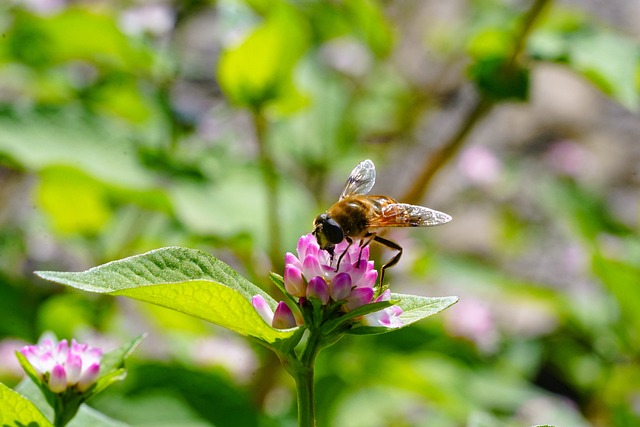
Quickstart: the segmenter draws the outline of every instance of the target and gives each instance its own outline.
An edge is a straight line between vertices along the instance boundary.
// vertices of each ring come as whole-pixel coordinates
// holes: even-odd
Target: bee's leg
[[[403,248],[401,246],[394,242],[375,235],[373,238],[373,240],[392,249],[399,251],[393,258],[381,267],[380,282],[380,286],[384,286],[383,285],[384,274],[386,269],[393,266],[398,263],[401,256],[403,252]]]
[[[359,268],[360,262],[362,255],[363,248],[369,245],[372,240],[374,240],[375,236],[376,236],[375,233],[368,232],[361,240],[360,243],[360,249],[358,259],[356,264],[356,268]]]
[[[352,245],[353,241],[351,238],[347,237],[344,238],[347,240],[348,244],[347,248],[345,249],[338,259],[338,261],[336,267],[336,271],[340,270],[339,269],[339,266],[344,256],[347,252],[351,245]]]
[[[334,256],[335,254],[334,247],[328,247],[325,249],[330,255],[330,266],[333,262]]]

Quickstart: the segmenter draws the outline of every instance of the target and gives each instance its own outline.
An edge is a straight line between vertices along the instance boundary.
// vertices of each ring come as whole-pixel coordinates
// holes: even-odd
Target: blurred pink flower
[[[484,146],[479,145],[475,145],[469,147],[462,152],[458,161],[458,168],[472,183],[480,185],[493,184],[498,180],[502,169],[502,164],[496,155],[489,149]]]
[[[171,31],[175,23],[175,13],[172,8],[167,5],[160,3],[147,3],[127,10],[123,12],[120,18],[120,27],[124,33],[135,36],[147,33],[157,36],[161,36]]]
[[[100,363],[103,353],[101,349],[91,347],[87,344],[79,343],[72,339],[71,344],[65,339],[58,342],[50,337],[46,337],[37,345],[30,345],[23,347],[20,351],[27,359],[35,370],[54,393],[61,393],[70,387],[76,387],[81,393],[92,387],[98,377],[100,367]]]
[[[588,153],[581,145],[570,140],[563,140],[553,144],[545,154],[546,159],[550,166],[558,172],[569,176],[578,177],[589,162]]]
[[[22,369],[15,356],[15,351],[25,346],[27,343],[21,340],[8,338],[0,341],[0,376],[9,375],[17,378],[21,376],[23,372]]]
[[[490,309],[481,301],[471,298],[462,298],[453,309],[445,313],[445,329],[453,336],[466,338],[474,342],[481,350],[488,351],[494,350],[497,343],[497,333],[494,320]]]
[[[29,10],[36,14],[47,16],[52,15],[59,12],[66,7],[66,0],[19,0],[17,4],[22,4]]]

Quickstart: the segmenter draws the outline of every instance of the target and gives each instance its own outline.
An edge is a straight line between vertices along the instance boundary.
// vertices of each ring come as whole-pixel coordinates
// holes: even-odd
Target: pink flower
[[[265,299],[261,295],[257,295],[252,298],[252,304],[262,319],[268,324],[277,329],[286,329],[296,327],[296,321],[292,311],[285,303],[281,301],[276,308],[275,314],[272,310]]]
[[[336,245],[333,260],[327,251],[321,250],[315,237],[311,233],[300,237],[297,247],[297,257],[291,253],[287,253],[285,257],[285,264],[284,281],[286,290],[292,295],[298,297],[309,297],[310,294],[322,300],[324,305],[332,301],[346,300],[353,290],[360,288],[374,288],[378,275],[373,261],[369,261],[369,246],[362,248],[356,243],[349,246],[346,240]],[[314,289],[310,291],[306,288],[313,283]],[[330,299],[324,294],[326,285]],[[323,286],[318,280],[324,280]],[[337,270],[338,259],[340,263]]]
[[[283,280],[285,289],[288,294],[298,299],[299,310],[289,316],[290,308],[285,305],[287,312],[282,314],[283,318],[282,322],[274,318],[279,312],[274,313],[261,295],[253,297],[252,304],[266,323],[278,328],[302,325],[308,318],[294,319],[294,314],[304,316],[305,306],[311,300],[320,301],[323,306],[331,306],[336,309],[327,311],[333,313],[344,313],[373,302],[390,300],[390,293],[386,291],[373,301],[376,291],[375,287],[378,277],[378,272],[375,268],[374,262],[369,260],[369,246],[361,247],[356,241],[350,246],[346,240],[335,246],[333,258],[326,250],[321,250],[314,235],[310,233],[299,238],[297,249],[297,256],[291,253],[286,254]],[[364,321],[373,326],[397,327],[404,325],[399,317],[403,309],[393,306],[364,317]]]
[[[394,305],[368,315],[364,316],[363,323],[370,326],[383,326],[389,328],[395,328],[403,326],[404,322],[399,318],[403,311],[399,306]],[[373,302],[388,301],[391,299],[390,290],[386,290]]]
[[[58,342],[54,339],[49,337],[44,339],[37,345],[24,346],[20,351],[27,359],[31,365],[54,393],[61,393],[70,387],[75,387],[82,392],[86,391],[94,384],[98,377],[100,369],[100,364],[103,353],[101,349],[91,347],[87,344],[78,343],[73,338],[70,346],[66,339]]]

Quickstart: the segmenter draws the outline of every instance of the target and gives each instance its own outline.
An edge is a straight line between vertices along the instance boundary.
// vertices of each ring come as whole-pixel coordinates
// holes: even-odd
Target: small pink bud
[[[77,384],[78,390],[82,392],[86,391],[87,389],[91,387],[98,377],[100,370],[100,363],[93,363],[86,369],[80,378]]]
[[[296,326],[296,322],[293,313],[286,303],[281,301],[276,308],[272,323],[272,326],[277,329],[285,329],[292,328]]]
[[[352,289],[352,285],[351,276],[347,273],[342,272],[337,274],[331,281],[331,298],[335,301],[343,300],[347,298],[351,293]]]
[[[345,304],[345,308],[349,311],[366,304],[370,303],[374,295],[374,290],[371,288],[365,287],[363,288],[357,288],[353,290],[347,299],[347,303]]]
[[[67,376],[67,381],[68,385],[71,385],[77,383],[80,377],[83,362],[81,357],[77,354],[73,353],[69,353],[65,365]]]
[[[301,261],[292,254],[293,253],[287,252],[285,256],[285,265],[291,265],[299,268],[303,267]]]
[[[254,308],[260,316],[267,324],[271,325],[273,320],[274,314],[267,302],[261,295],[257,295],[252,298],[252,304]]]
[[[301,269],[289,264],[285,266],[284,275],[284,286],[288,293],[296,297],[304,297],[306,294],[306,288],[304,279],[302,273]]]
[[[310,255],[308,255],[304,258],[302,271],[304,275],[310,282],[312,278],[323,275],[323,271],[320,265],[319,261],[317,257]]]
[[[56,393],[60,393],[67,389],[67,377],[65,369],[61,364],[56,364],[53,368],[50,375],[49,382],[49,387],[52,392]]]
[[[306,294],[307,298],[315,298],[319,299],[322,303],[324,305],[328,303],[330,297],[329,292],[329,288],[324,278],[320,276],[317,276],[310,280],[307,287]]]

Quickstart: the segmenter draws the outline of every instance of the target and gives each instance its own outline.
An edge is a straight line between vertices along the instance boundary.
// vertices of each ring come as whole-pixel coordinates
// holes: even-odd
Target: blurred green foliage
[[[383,2],[371,0],[302,2],[247,0],[136,2],[17,0],[0,4],[0,311],[0,381],[14,386],[20,378],[11,354],[20,341],[33,342],[45,329],[113,348],[144,331],[150,334],[134,357],[128,380],[90,402],[96,408],[131,425],[280,426],[296,423],[292,384],[267,351],[217,329],[140,303],[77,293],[44,283],[32,275],[33,270],[77,270],[171,244],[213,252],[269,291],[268,271],[279,271],[285,251],[294,251],[298,236],[309,231],[313,218],[335,200],[350,169],[365,157],[377,162],[379,180],[374,191],[400,198],[419,175],[422,161],[448,142],[446,137],[469,125],[460,146],[441,159],[427,198],[415,202],[452,214],[454,221],[442,229],[393,232],[390,236],[406,248],[400,264],[389,272],[394,291],[434,296],[459,294],[461,301],[446,314],[390,335],[347,338],[321,354],[317,371],[319,426],[515,426],[536,424],[627,427],[640,424],[640,294],[639,184],[640,36],[636,29],[638,2],[615,1],[605,10],[596,9],[598,2],[573,2],[575,9],[549,1]],[[492,107],[472,121],[464,114],[478,101]]]

